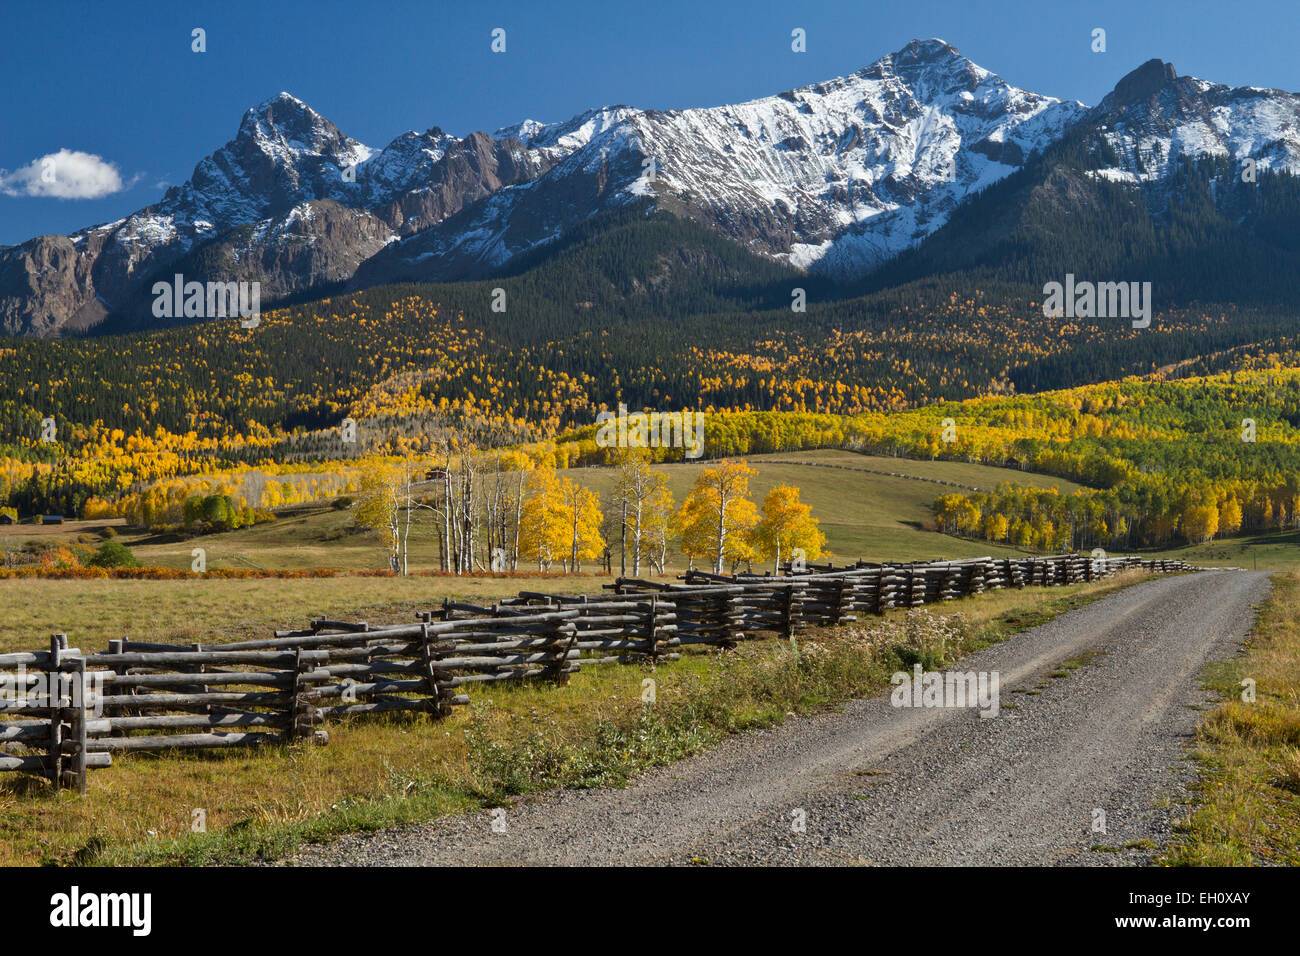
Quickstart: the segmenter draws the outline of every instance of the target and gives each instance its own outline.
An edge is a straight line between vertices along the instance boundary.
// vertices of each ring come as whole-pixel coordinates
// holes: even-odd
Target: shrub
[[[132,551],[124,544],[114,541],[105,541],[88,561],[88,566],[106,568],[131,567],[138,567],[139,564]]]
[[[45,547],[40,553],[40,562],[44,567],[52,569],[76,569],[82,566],[79,558],[74,550],[64,545],[57,545],[50,547]]]

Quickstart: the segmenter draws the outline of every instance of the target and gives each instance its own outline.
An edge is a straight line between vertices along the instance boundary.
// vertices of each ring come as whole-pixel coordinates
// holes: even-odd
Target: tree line
[[[618,456],[611,486],[605,497],[547,462],[536,463],[515,451],[462,452],[423,462],[375,462],[364,470],[353,511],[358,524],[379,534],[389,568],[397,574],[408,574],[412,528],[421,533],[416,516],[426,514],[425,531],[436,542],[439,569],[457,574],[528,569],[576,573],[592,566],[624,575],[665,574],[673,544],[693,567],[698,561],[718,572],[771,560],[775,567],[797,555],[811,561],[825,554],[826,538],[796,486],[773,487],[759,507],[750,497],[749,481],[757,472],[743,459],[725,459],[701,469],[680,507],[674,500],[666,473],[656,468],[643,450],[623,449]]]

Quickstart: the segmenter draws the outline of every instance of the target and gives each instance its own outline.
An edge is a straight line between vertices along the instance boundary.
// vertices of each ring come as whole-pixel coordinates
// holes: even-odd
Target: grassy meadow
[[[496,806],[541,787],[618,784],[643,767],[677,760],[737,730],[765,725],[887,688],[898,642],[944,636],[953,657],[1050,618],[1132,581],[1133,577],[1056,589],[993,592],[944,606],[807,634],[817,653],[796,655],[785,641],[756,641],[729,652],[698,650],[656,667],[659,701],[648,709],[639,698],[645,665],[587,668],[565,685],[496,686],[471,693],[471,703],[443,721],[396,715],[329,725],[330,743],[242,751],[123,755],[92,776],[86,797],[53,792],[46,781],[14,773],[0,777],[0,864],[245,862],[280,859],[301,842],[463,810]],[[0,651],[40,649],[54,631],[68,634],[72,646],[95,652],[114,638],[205,644],[266,636],[275,628],[299,627],[317,615],[382,623],[406,621],[447,597],[486,604],[525,589],[597,594],[609,579],[601,574],[435,575],[437,548],[425,516],[418,515],[411,533],[411,577],[368,576],[280,579],[80,580],[0,579]],[[926,478],[987,490],[1006,480],[1070,492],[1078,486],[1054,478],[973,464],[864,456],[839,450],[752,456],[751,496],[758,504],[776,484],[797,485],[819,519],[835,561],[928,559],[1019,554],[1010,547],[933,532],[931,502],[951,489]],[[209,568],[374,570],[385,566],[385,553],[375,534],[354,530],[349,512],[325,506],[288,510],[272,522],[223,534],[168,538],[118,526],[113,531],[143,564],[189,569],[193,547],[205,548]],[[0,527],[0,538],[10,545],[33,537],[91,544],[100,541],[105,522],[80,522],[52,528]],[[679,505],[704,462],[663,465]],[[575,469],[568,474],[608,498],[614,475],[609,469]],[[189,833],[191,812],[201,807],[207,815],[208,833]],[[1213,543],[1199,560],[1250,565],[1212,554]],[[1281,561],[1288,544],[1278,541],[1273,555]]]
[[[1203,544],[1163,550],[1150,556],[1174,558],[1201,565],[1291,572],[1300,570],[1300,531],[1277,531],[1265,533],[1218,539]]]

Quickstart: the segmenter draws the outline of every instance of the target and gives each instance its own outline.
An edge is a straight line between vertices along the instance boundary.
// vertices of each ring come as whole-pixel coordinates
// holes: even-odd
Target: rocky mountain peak
[[[1123,77],[1116,85],[1113,91],[1103,101],[1101,105],[1103,109],[1113,109],[1129,104],[1150,99],[1177,79],[1177,74],[1172,64],[1155,58],[1147,61]]]
[[[919,39],[914,39],[890,56],[895,68],[922,67],[951,61],[956,59],[965,60],[960,54],[956,47],[939,38]]]
[[[243,117],[233,145],[244,147],[251,146],[281,162],[290,162],[303,155],[314,155],[350,163],[358,161],[360,152],[369,153],[359,142],[345,135],[330,121],[302,101],[286,92],[281,93],[248,110]]]
[[[960,89],[972,89],[985,78],[992,75],[959,53],[957,48],[938,38],[912,40],[899,50],[880,58],[860,73],[865,78],[882,80],[895,77],[910,88],[922,87],[925,96],[933,92],[954,92]]]

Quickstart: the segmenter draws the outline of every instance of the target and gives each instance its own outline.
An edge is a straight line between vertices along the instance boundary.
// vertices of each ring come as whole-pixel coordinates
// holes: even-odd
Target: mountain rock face
[[[403,235],[422,229],[507,185],[530,180],[546,169],[546,160],[528,153],[518,141],[476,133],[461,140],[434,129],[422,134],[408,133],[378,152],[350,138],[302,102],[284,93],[247,112],[234,139],[198,164],[186,184],[169,189],[161,201],[122,220],[68,236],[44,236],[0,250],[0,333],[50,335],[92,328],[112,312],[127,314],[137,325],[151,322],[152,283],[180,271],[187,279],[260,280],[263,302],[351,278],[359,264]]]
[[[110,314],[151,325],[151,283],[181,271],[187,279],[260,280],[263,302],[347,283],[354,288],[399,280],[442,281],[490,276],[599,213],[639,201],[705,225],[756,252],[801,269],[842,278],[864,275],[935,232],[969,195],[1003,178],[1086,122],[1104,142],[1104,162],[1090,174],[1143,188],[1159,182],[1179,156],[1209,153],[1300,173],[1300,95],[1275,90],[1231,88],[1177,75],[1171,66],[1154,59],[1131,73],[1095,109],[1020,90],[934,39],[916,41],[853,75],[737,105],[670,111],[607,106],[553,125],[532,121],[459,139],[436,128],[403,134],[379,152],[351,139],[301,101],[283,93],[246,113],[233,140],[198,164],[186,184],[169,189],[161,201],[115,223],[0,249],[0,333],[52,335],[93,328]]]
[[[1178,77],[1172,65],[1152,59],[1123,78],[1085,120],[1096,125],[1115,156],[1098,174],[1116,182],[1140,184],[1157,182],[1167,175],[1172,164],[1183,157],[1224,156],[1239,162],[1254,158],[1258,170],[1281,170],[1300,174],[1300,94],[1252,87],[1233,88],[1189,77]]]

